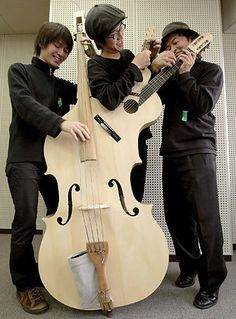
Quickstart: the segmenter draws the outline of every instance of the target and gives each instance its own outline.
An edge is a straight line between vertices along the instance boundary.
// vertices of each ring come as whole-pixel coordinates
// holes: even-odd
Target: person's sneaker
[[[45,300],[41,290],[35,287],[36,288],[29,289],[25,291],[17,291],[17,298],[19,301],[23,309],[27,312],[33,314],[37,314],[42,313],[48,310],[49,306],[47,302]]]

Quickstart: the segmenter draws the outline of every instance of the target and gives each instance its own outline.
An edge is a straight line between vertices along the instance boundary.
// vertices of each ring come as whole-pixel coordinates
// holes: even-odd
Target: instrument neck
[[[80,154],[80,158],[81,162],[93,160],[96,160],[96,151],[94,135],[93,119],[92,106],[91,107],[90,92],[88,82],[86,60],[84,46],[81,41],[82,39],[82,34],[77,34],[77,55],[78,53],[77,62],[78,60],[77,67],[77,79],[78,89],[77,93],[78,105],[79,121],[86,124],[90,131],[90,140],[85,142],[81,143]]]

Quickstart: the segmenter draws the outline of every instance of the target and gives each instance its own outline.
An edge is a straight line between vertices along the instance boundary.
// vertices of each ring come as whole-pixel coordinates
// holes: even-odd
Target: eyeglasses
[[[124,31],[126,27],[126,23],[125,25],[122,21],[118,26],[118,27],[113,30],[110,35],[105,38],[112,38],[113,40],[118,37],[118,34]]]

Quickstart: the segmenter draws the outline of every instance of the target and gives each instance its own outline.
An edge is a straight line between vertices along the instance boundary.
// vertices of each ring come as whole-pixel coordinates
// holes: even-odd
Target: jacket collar
[[[32,60],[32,64],[39,69],[50,75],[53,75],[54,71],[59,68],[57,67],[52,67],[48,65],[48,64],[37,57],[33,57]]]

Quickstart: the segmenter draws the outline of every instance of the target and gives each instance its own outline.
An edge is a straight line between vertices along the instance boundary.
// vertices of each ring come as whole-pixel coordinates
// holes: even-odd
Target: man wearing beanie
[[[120,9],[110,4],[99,4],[91,8],[86,17],[85,24],[86,32],[90,39],[94,40],[97,47],[102,52],[88,61],[88,72],[89,84],[92,96],[98,99],[102,105],[111,111],[118,107],[125,97],[129,95],[136,81],[140,83],[143,79],[141,71],[144,67],[149,66],[152,57],[155,57],[161,45],[155,40],[150,41],[150,50],[144,50],[135,56],[131,51],[123,48],[124,31],[126,26],[124,22],[126,17],[124,12]],[[146,140],[151,137],[150,129],[146,128],[140,133],[138,142],[139,150],[139,154],[142,161],[142,165],[136,165],[132,171],[131,176],[131,184],[134,196],[137,200],[141,202],[143,197],[145,179],[146,173],[147,149]]]
[[[164,115],[162,131],[162,141],[160,153],[163,158],[163,168],[162,177],[165,217],[174,245],[177,256],[179,260],[180,274],[176,281],[176,286],[183,288],[194,285],[196,273],[199,279],[200,289],[193,302],[197,308],[206,309],[213,306],[217,303],[219,289],[227,274],[223,253],[223,239],[219,208],[216,175],[216,134],[214,129],[215,118],[212,112],[220,96],[223,84],[223,75],[220,66],[202,60],[201,56],[187,50],[188,45],[197,37],[198,33],[190,29],[188,25],[182,22],[172,22],[163,29],[160,53],[152,64],[152,70],[158,72],[162,67],[174,65],[179,59],[183,62],[176,74],[165,83],[158,92],[164,106]]]

